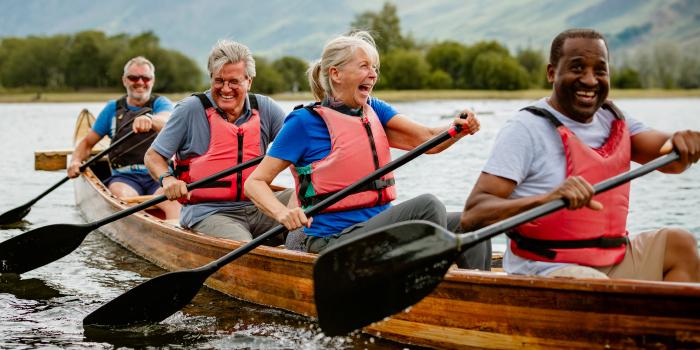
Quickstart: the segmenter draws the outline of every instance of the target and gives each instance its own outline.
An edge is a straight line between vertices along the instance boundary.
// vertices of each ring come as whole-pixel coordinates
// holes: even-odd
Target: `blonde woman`
[[[406,150],[412,149],[449,128],[430,128],[412,121],[385,102],[370,95],[378,78],[379,56],[371,36],[366,32],[357,32],[331,40],[325,47],[321,59],[309,69],[309,81],[318,102],[295,110],[286,117],[284,126],[261,164],[251,175],[245,184],[246,194],[261,210],[291,231],[304,226],[306,251],[317,253],[336,242],[366,231],[404,220],[421,219],[431,221],[448,228],[448,216],[444,206],[433,194],[424,194],[392,207],[391,202],[396,196],[393,174],[387,174],[362,191],[352,194],[334,204],[313,218],[307,218],[302,209],[311,206],[362,178],[390,161],[390,147]],[[296,182],[297,198],[303,208],[291,208],[274,197],[269,185],[276,175],[291,165]],[[456,140],[479,130],[479,122],[469,110],[467,119],[456,118],[454,124],[462,125],[463,131],[454,138],[439,145],[427,153],[437,153],[451,146]],[[490,261],[490,243],[486,242],[467,254],[477,259],[464,267],[488,268]],[[449,215],[453,228],[459,224],[459,214]]]

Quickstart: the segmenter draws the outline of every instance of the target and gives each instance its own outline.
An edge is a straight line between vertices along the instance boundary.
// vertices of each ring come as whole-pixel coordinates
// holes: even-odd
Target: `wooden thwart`
[[[35,160],[35,170],[53,171],[66,169],[68,156],[72,154],[73,149],[60,149],[56,150],[39,150],[34,152]],[[103,148],[94,148],[90,155],[94,155],[103,150]]]
[[[48,150],[43,150],[35,151],[35,170],[39,170],[52,171],[66,169],[67,165],[67,156],[73,153],[73,147],[68,149]],[[83,109],[80,113],[76,122],[73,139],[76,146],[90,131],[95,122],[95,118],[87,109]],[[109,137],[105,136],[92,149],[91,155],[94,155],[109,147],[110,141]]]

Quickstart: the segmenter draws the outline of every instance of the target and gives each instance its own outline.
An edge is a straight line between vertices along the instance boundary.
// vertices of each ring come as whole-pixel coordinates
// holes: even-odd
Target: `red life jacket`
[[[347,115],[324,106],[306,107],[313,114],[321,117],[327,126],[331,141],[331,151],[326,157],[303,167],[293,167],[292,172],[295,180],[297,196],[301,207],[306,208],[314,205],[326,198],[350,185],[391,161],[389,142],[380,121],[373,110],[369,105],[364,105],[362,117]],[[389,173],[360,189],[321,212],[333,212],[372,207],[388,203],[396,198],[393,174]]]
[[[573,263],[588,266],[609,266],[621,262],[625,255],[627,240],[626,220],[628,212],[630,183],[628,183],[593,197],[605,206],[600,212],[585,208],[577,210],[560,210],[541,218],[520,226],[507,234],[511,239],[510,248],[516,255],[533,260],[551,262]],[[615,115],[607,141],[599,149],[593,149],[582,142],[567,128],[547,110],[534,107],[524,108],[532,113],[549,119],[556,127],[562,141],[566,158],[566,176],[583,176],[591,185],[629,170],[631,157],[631,141],[628,129],[622,115],[612,102],[606,101],[603,107]]]
[[[175,159],[175,173],[178,178],[189,184],[241,163],[257,157],[262,154],[260,142],[260,119],[257,107],[257,101],[254,95],[249,94],[252,113],[248,121],[238,126],[227,121],[225,112],[213,106],[205,94],[196,94],[204,108],[209,123],[210,133],[209,147],[206,153],[185,159]],[[220,179],[197,189],[192,190],[189,199],[183,198],[178,201],[182,203],[192,204],[204,202],[223,201],[241,201],[246,199],[243,189],[243,183],[256,167],[254,166]]]

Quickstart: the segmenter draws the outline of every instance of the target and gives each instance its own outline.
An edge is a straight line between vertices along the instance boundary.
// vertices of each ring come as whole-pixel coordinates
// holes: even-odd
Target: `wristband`
[[[166,172],[159,176],[159,183],[162,188],[163,186],[163,182],[164,178],[171,176],[175,176],[169,171]]]

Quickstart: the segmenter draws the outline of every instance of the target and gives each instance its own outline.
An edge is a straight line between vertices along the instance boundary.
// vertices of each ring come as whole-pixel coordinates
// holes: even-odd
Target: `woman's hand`
[[[312,222],[312,218],[307,218],[304,212],[300,207],[290,209],[286,208],[275,215],[275,220],[284,225],[286,229],[290,231],[303,227],[310,227]]]
[[[453,125],[461,127],[460,136],[461,137],[468,135],[472,135],[476,133],[480,130],[480,123],[475,114],[470,110],[466,109],[459,113],[459,117],[454,120]]]

